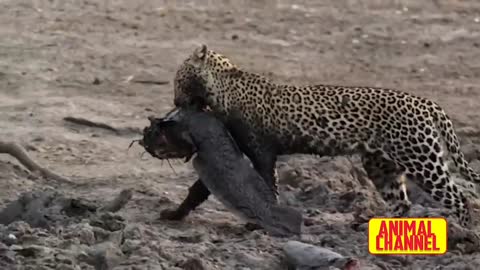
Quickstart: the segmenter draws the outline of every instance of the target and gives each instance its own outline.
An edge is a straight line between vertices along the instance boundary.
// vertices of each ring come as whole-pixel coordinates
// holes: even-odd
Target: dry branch
[[[134,79],[130,81],[134,83],[146,84],[163,85],[169,84],[169,82],[168,81],[152,80],[151,80]]]
[[[63,118],[64,121],[72,123],[79,125],[90,127],[97,128],[105,129],[113,132],[118,135],[127,134],[141,134],[141,131],[137,128],[130,127],[124,128],[116,128],[110,125],[103,123],[99,122],[95,122],[84,118],[67,116]]]
[[[96,122],[86,119],[82,118],[74,117],[72,117],[69,116],[64,118],[65,121],[80,125],[82,125],[90,127],[106,129],[116,133],[120,133],[119,130],[111,126],[104,123]]]
[[[0,141],[0,153],[8,154],[14,157],[33,174],[38,174],[47,179],[52,179],[60,182],[67,183],[72,183],[70,180],[53,172],[46,168],[41,166],[36,162],[30,158],[25,150],[21,146],[17,144],[12,142],[8,142]]]

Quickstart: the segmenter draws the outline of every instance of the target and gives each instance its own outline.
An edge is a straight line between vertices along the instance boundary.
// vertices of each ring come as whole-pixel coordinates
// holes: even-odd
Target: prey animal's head
[[[186,127],[182,122],[166,118],[159,118],[149,117],[150,122],[150,126],[144,128],[143,133],[143,137],[138,143],[143,146],[148,153],[159,159],[180,159],[184,158],[187,163],[196,152],[196,148]]]

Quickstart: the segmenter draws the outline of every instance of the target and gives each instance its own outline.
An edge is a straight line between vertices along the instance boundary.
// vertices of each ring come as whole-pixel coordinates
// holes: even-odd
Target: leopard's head
[[[174,80],[174,102],[175,106],[180,107],[190,105],[194,102],[198,104],[200,99],[207,106],[214,102],[217,96],[222,94],[225,89],[218,80],[219,75],[237,68],[225,57],[211,50],[208,50],[206,45],[201,45],[195,49],[193,53],[182,63],[176,73]]]

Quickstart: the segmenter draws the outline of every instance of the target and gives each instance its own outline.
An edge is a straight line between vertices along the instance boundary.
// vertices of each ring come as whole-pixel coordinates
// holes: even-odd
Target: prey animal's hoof
[[[254,223],[246,223],[245,225],[245,229],[249,231],[253,231],[262,229],[263,228],[259,225]]]
[[[183,219],[186,215],[177,209],[167,209],[160,212],[160,219],[165,220],[176,220],[178,221]]]

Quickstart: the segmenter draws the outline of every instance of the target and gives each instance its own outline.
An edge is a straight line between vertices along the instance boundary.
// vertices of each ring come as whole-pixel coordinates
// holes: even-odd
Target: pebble
[[[101,84],[101,80],[99,78],[95,77],[92,83],[93,85],[97,85]]]
[[[197,258],[192,258],[190,259],[189,259],[180,265],[181,268],[187,270],[205,270],[205,268],[201,260]]]
[[[303,179],[299,171],[289,166],[282,166],[278,171],[278,175],[279,183],[281,184],[288,185],[292,187],[299,187],[299,186]]]
[[[132,225],[130,224],[126,226],[123,231],[123,235],[124,239],[130,239],[134,240],[137,239],[141,239],[143,238],[143,234],[141,229],[136,225]]]
[[[87,253],[87,262],[95,266],[95,269],[101,269],[103,270],[112,269],[119,264],[123,256],[122,252],[117,246],[112,243],[108,242],[104,242],[93,247]]]
[[[195,232],[191,232],[182,235],[174,236],[173,238],[178,241],[180,242],[191,243],[200,243],[205,241],[205,235],[202,233]]]
[[[283,250],[286,255],[287,263],[291,266],[296,267],[296,269],[315,269],[319,270],[323,269],[327,270],[332,266],[344,270],[352,270],[359,269],[358,262],[357,260],[350,257],[347,257],[340,254],[329,249],[315,246],[297,241],[289,241],[284,245]]]

